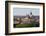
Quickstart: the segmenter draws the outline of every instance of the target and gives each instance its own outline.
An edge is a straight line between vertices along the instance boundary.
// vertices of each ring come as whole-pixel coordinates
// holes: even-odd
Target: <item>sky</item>
[[[24,16],[30,14],[31,11],[33,15],[38,16],[40,11],[39,8],[13,8],[13,16]]]

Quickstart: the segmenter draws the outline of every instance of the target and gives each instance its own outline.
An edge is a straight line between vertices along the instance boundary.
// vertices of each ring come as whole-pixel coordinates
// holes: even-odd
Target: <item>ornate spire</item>
[[[29,13],[32,15],[32,12]]]
[[[32,12],[30,12],[30,17],[32,17]]]

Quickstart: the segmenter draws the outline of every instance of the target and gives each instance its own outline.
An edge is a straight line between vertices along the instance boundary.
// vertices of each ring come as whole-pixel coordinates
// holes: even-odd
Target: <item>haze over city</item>
[[[30,15],[30,13],[31,11],[33,15],[38,16],[40,11],[39,8],[13,8],[13,15],[16,16],[23,16]]]

